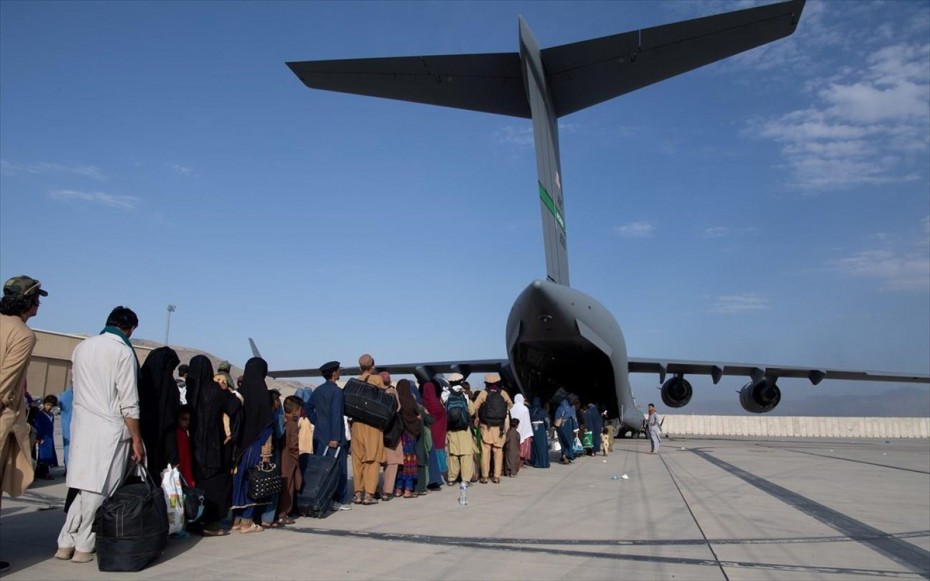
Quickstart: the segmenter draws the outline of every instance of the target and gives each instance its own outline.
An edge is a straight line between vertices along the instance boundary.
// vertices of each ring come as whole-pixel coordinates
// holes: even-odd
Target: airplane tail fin
[[[252,338],[248,338],[249,343],[252,351],[253,357],[256,357],[263,358],[258,349],[256,344],[255,343]]]
[[[541,50],[525,21],[519,18],[519,53],[473,54],[288,62],[290,69],[310,88],[352,93],[533,119],[540,200],[548,279],[568,286],[567,246],[558,139],[557,118],[792,34],[796,28],[806,0],[788,1],[603,37]]]

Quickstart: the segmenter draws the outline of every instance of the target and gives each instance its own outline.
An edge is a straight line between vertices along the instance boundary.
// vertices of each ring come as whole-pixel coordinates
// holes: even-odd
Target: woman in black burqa
[[[151,475],[158,481],[161,473],[169,463],[175,467],[179,461],[176,429],[180,404],[180,396],[174,376],[174,371],[180,361],[176,352],[166,345],[152,351],[141,366],[139,384],[140,429],[146,452],[146,465]]]
[[[264,462],[270,461],[272,454],[272,400],[265,381],[268,367],[266,361],[258,357],[252,357],[245,365],[242,384],[238,391],[243,400],[241,419],[241,431],[239,435],[235,458],[236,472],[233,478],[232,503],[234,520],[233,527],[243,533],[257,532],[263,529],[254,522],[255,508],[260,503],[267,503],[269,499],[254,500],[249,494],[248,472],[250,468]]]
[[[214,374],[212,365],[207,357],[199,355],[190,360],[187,382],[187,400],[192,410],[190,432],[193,456],[194,472],[198,487],[203,490],[205,499],[202,519],[204,536],[223,536],[228,534],[221,526],[221,521],[229,512],[232,476],[231,471],[232,466],[227,448],[233,442],[225,442],[226,436],[223,424],[223,414],[233,417],[241,406],[239,399],[229,391],[223,389],[213,380]]]

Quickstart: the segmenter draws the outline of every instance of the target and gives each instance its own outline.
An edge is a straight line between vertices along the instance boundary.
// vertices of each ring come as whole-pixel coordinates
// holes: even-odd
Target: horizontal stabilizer
[[[519,55],[515,53],[504,53],[375,58],[292,62],[286,63],[307,87],[312,88],[422,103],[527,118],[531,116],[524,86]]]
[[[787,36],[794,32],[804,5],[804,0],[786,2],[685,21],[554,47],[542,50],[542,58],[556,115],[560,117]]]
[[[791,1],[648,28],[541,50],[542,65],[556,116],[560,117],[792,34],[797,26],[805,0]],[[531,118],[519,53],[499,53],[397,57],[288,62],[290,69],[310,88],[401,100],[525,118]]]

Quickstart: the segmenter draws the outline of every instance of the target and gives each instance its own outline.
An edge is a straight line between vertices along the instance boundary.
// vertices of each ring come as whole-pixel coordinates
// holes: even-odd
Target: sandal
[[[264,523],[260,525],[263,529],[274,528],[281,528],[285,525],[278,521],[274,521],[266,524]]]
[[[363,498],[361,493],[356,493],[353,498],[352,502],[354,503],[352,504],[362,504],[363,502]]]
[[[373,497],[369,496],[367,496],[362,500],[361,504],[364,505],[375,505],[379,503],[379,501]]]
[[[259,532],[263,532],[264,530],[263,526],[258,525],[253,522],[250,526],[242,528],[239,531],[240,534],[247,534]]]
[[[408,499],[415,498],[415,495],[411,492],[408,491],[403,494],[403,498]]]
[[[501,482],[500,478],[493,478],[492,481],[493,483],[498,484]]]
[[[416,495],[419,496],[425,496],[430,492],[426,491],[421,491],[423,492],[417,492]]]
[[[393,495],[393,496],[397,497],[401,497],[404,496],[404,491],[401,489],[395,489]]]
[[[275,522],[279,523],[282,526],[295,524],[295,521],[289,517],[285,516],[284,517],[278,518]]]
[[[222,529],[212,530],[204,529],[201,533],[203,537],[214,537],[229,536],[230,532]]]
[[[394,495],[392,494],[382,494],[382,496],[381,500],[385,502],[392,500],[394,497]]]
[[[484,484],[488,483],[488,479],[486,478],[481,478],[480,480],[479,478],[479,483]]]

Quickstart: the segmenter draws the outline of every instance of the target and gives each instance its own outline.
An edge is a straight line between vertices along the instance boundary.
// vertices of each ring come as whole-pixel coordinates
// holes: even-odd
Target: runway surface
[[[14,563],[4,579],[333,579],[777,579],[930,579],[930,440],[773,440],[677,438],[665,441],[659,455],[649,455],[647,440],[618,440],[610,457],[585,457],[568,466],[555,463],[547,470],[528,468],[499,484],[471,485],[468,507],[459,507],[457,486],[412,500],[402,499],[334,514],[323,520],[300,518],[295,525],[251,535],[170,540],[166,553],[150,567],[136,574],[100,573],[95,563],[77,564],[53,559],[56,537],[65,517],[61,509],[66,490],[62,479],[39,483],[20,499],[3,498],[0,522],[0,559]]]

